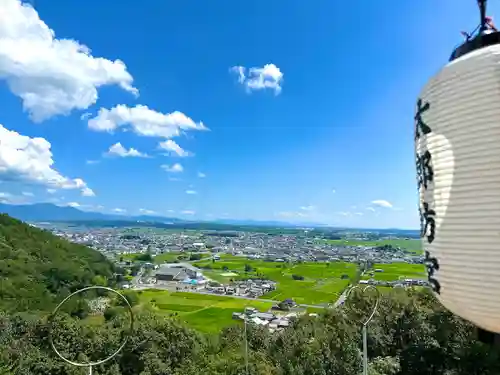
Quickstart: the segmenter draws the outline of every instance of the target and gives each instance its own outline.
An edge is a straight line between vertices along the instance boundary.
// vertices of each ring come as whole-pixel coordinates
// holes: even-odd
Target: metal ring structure
[[[134,321],[134,317],[131,306],[127,299],[119,292],[113,289],[107,287],[101,286],[92,286],[83,288],[72,293],[61,301],[57,306],[53,312],[51,317],[54,317],[64,303],[77,294],[90,290],[97,289],[101,289],[109,291],[114,293],[120,297],[126,304],[126,306],[130,314],[130,333],[125,336],[125,339],[121,345],[113,354],[102,360],[94,362],[80,363],[69,360],[62,355],[57,349],[54,344],[52,337],[52,324],[50,329],[49,340],[53,350],[61,359],[70,364],[74,366],[81,367],[90,367],[99,365],[104,363],[110,360],[114,357],[124,348],[128,341],[129,335],[133,331]]]
[[[375,304],[371,314],[367,320],[363,323],[364,326],[368,325],[373,318],[378,308],[379,303],[380,299],[380,292],[375,286],[371,285],[366,286],[363,289],[358,285],[351,287],[348,291],[346,295],[346,301],[347,301],[351,293],[354,289],[360,289],[363,295],[368,289],[373,289],[376,291],[376,295],[377,295]]]

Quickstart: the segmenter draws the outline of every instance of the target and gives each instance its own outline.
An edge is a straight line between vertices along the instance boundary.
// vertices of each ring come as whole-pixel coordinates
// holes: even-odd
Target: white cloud
[[[72,179],[64,176],[53,168],[54,161],[51,149],[51,145],[46,139],[38,137],[32,138],[21,135],[15,131],[11,131],[0,125],[0,174],[6,179],[17,181],[21,181],[43,185],[53,188],[66,189],[80,189],[82,193],[92,191],[83,180],[79,178]],[[3,5],[0,5],[0,19],[2,18],[1,11]]]
[[[300,209],[304,211],[312,211],[316,209],[316,207],[312,205],[308,205],[310,206],[301,206]]]
[[[375,212],[376,211],[375,208],[371,207],[367,207],[366,209],[370,211]]]
[[[230,69],[231,73],[237,74],[239,83],[245,86],[248,92],[266,89],[274,90],[276,95],[280,93],[282,89],[283,74],[277,66],[273,64],[267,64],[262,67],[253,67],[248,69],[242,66],[235,66]]]
[[[173,213],[176,211],[169,209],[171,210],[167,210],[168,213]]]
[[[201,178],[205,178],[206,176],[206,174],[201,172],[198,172],[198,177]]]
[[[27,4],[22,4],[20,0],[1,0],[0,5],[0,79],[5,80],[11,92],[22,99],[24,108],[37,123],[56,115],[67,115],[73,110],[83,110],[88,108],[98,100],[98,88],[105,85],[118,85],[123,89],[137,96],[138,92],[132,85],[133,80],[124,63],[119,60],[112,61],[104,58],[93,57],[89,48],[72,39],[57,39],[54,32],[40,19],[37,11]]]
[[[351,216],[351,213],[349,212],[338,212],[339,215],[347,217],[347,216]]]
[[[361,212],[356,212],[355,215],[358,216],[363,216],[363,213]]]
[[[90,164],[96,164],[100,162],[99,160],[86,160],[86,164],[92,165]]]
[[[49,188],[45,190],[50,194],[55,194],[57,190],[55,189]]]
[[[75,208],[80,207],[80,204],[76,202],[70,202],[66,204],[67,206]]]
[[[169,140],[164,141],[159,143],[159,147],[162,149],[169,151],[169,155],[175,154],[176,156],[183,157],[193,156],[193,154],[188,151],[185,150],[181,147],[174,141],[169,139]]]
[[[140,152],[137,150],[133,148],[127,149],[119,142],[110,147],[106,154],[106,155],[110,156],[127,157],[147,157],[149,156],[144,153]]]
[[[119,208],[115,208],[111,211],[118,213],[125,213],[126,211],[126,209]]]
[[[394,206],[391,203],[385,200],[375,200],[371,202],[374,205],[387,208],[391,208]]]
[[[176,177],[169,177],[169,181],[177,182],[182,180],[181,179]]]
[[[87,187],[84,187],[81,191],[82,196],[89,197],[93,197],[95,196],[95,192],[91,189]]]
[[[34,197],[34,194],[31,192],[23,192],[21,193],[23,196],[30,197]]]
[[[151,215],[156,213],[155,211],[147,209],[142,208],[138,210],[140,211],[140,212],[144,214]]]
[[[181,214],[188,215],[194,215],[195,213],[195,211],[189,210],[185,210],[181,211]]]
[[[198,193],[197,192],[193,190],[186,190],[186,194],[194,195]]]
[[[110,109],[101,108],[96,116],[88,121],[89,128],[95,131],[103,131],[112,132],[118,128],[128,126],[137,134],[141,136],[154,137],[169,138],[180,135],[182,131],[199,130],[208,130],[202,122],[197,123],[183,113],[176,111],[172,113],[166,114],[154,111],[143,105],[138,105],[132,108],[125,105],[118,105]]]
[[[175,173],[179,173],[183,171],[183,166],[178,163],[175,164],[171,166],[167,165],[161,165],[161,168],[168,172]]]
[[[11,197],[13,196],[9,193],[4,192],[0,192],[0,200],[5,200]]]

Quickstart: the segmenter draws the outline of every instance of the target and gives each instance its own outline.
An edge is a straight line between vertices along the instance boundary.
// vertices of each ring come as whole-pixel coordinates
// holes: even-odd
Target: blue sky
[[[416,2],[261,0],[243,3],[222,1],[123,0],[119,2],[36,0],[35,11],[16,0],[4,0],[0,6],[0,198],[9,203],[51,202],[104,212],[145,213],[205,220],[221,218],[316,222],[342,226],[418,228],[417,199],[413,157],[413,115],[415,99],[421,87],[446,62],[452,50],[461,40],[460,30],[473,30],[479,18],[475,1],[427,0]],[[500,5],[491,2],[489,14],[500,14]]]

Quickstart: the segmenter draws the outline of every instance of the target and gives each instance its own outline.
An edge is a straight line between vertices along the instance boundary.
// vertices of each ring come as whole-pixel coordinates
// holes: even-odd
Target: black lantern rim
[[[486,6],[487,0],[477,0],[480,13],[480,24],[471,34],[464,33],[467,38],[465,42],[457,47],[453,52],[449,60],[452,61],[471,52],[479,49],[497,44],[500,44],[500,33],[493,25],[486,15]]]
[[[494,32],[487,34],[481,34],[457,47],[453,52],[449,60],[452,61],[461,57],[469,53],[479,49],[497,44],[500,44],[500,32]]]

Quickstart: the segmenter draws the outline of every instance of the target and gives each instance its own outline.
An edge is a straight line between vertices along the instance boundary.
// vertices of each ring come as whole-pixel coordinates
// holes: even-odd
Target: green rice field
[[[239,299],[225,296],[202,294],[179,292],[171,292],[164,290],[144,290],[139,292],[140,301],[142,305],[152,309],[156,312],[185,322],[190,326],[198,330],[205,332],[218,332],[223,328],[234,324],[238,324],[238,321],[232,319],[232,312],[242,312],[246,306],[254,307],[263,312],[271,309],[272,303],[257,301],[253,300]]]
[[[420,264],[394,263],[388,264],[374,264],[372,272],[375,280],[386,281],[395,281],[401,278],[426,279],[426,273],[425,266]],[[362,279],[370,279],[371,277],[368,271],[362,277]],[[384,272],[374,272],[375,269],[380,269]]]
[[[277,289],[260,297],[264,299],[272,299],[278,301],[291,298],[300,304],[321,304],[334,302],[355,276],[357,268],[355,264],[341,262],[321,263],[311,262],[296,264],[291,264],[279,262],[269,262],[261,260],[252,260],[241,257],[226,256],[217,261],[208,260],[195,262],[195,266],[203,269],[203,273],[208,277],[220,282],[227,282],[233,280],[262,277],[277,282]],[[222,276],[229,271],[237,274],[237,276]],[[292,275],[302,276],[304,280],[295,280]],[[251,266],[251,271],[245,273],[245,265]]]

